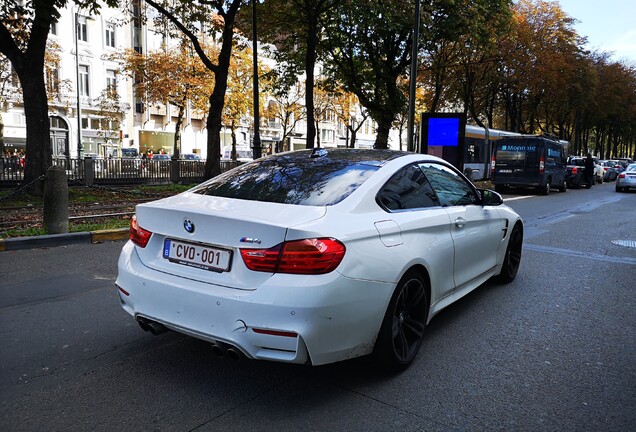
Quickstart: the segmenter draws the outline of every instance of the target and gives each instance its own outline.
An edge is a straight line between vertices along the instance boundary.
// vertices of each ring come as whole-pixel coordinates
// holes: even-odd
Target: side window
[[[378,203],[390,211],[409,209],[414,209],[441,206],[431,186],[418,165],[410,165],[395,174],[384,186],[378,194],[377,199]]]
[[[469,183],[465,180],[455,171],[443,165],[435,163],[423,163],[419,165],[426,176],[437,196],[442,206],[457,206],[475,204],[479,204],[479,198]]]

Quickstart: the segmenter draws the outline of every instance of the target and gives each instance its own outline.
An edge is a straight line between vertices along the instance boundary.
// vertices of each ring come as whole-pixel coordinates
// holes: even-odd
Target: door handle
[[[455,220],[455,226],[460,229],[462,229],[464,226],[466,222],[466,221],[464,218],[460,217]]]

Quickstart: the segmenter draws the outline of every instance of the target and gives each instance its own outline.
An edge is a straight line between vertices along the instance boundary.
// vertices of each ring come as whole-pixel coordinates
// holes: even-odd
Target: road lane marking
[[[504,198],[504,203],[507,202],[519,200],[533,197],[533,195],[529,195],[527,196],[519,196],[511,198]]]
[[[523,247],[524,250],[562,255],[570,257],[580,258],[613,263],[620,264],[636,265],[636,258],[610,256],[574,250],[529,244],[524,244]]]

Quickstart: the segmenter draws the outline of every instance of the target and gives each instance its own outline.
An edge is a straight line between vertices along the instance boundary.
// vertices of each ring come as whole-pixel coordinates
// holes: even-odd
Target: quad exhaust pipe
[[[218,358],[226,357],[232,360],[237,361],[241,359],[244,355],[240,350],[226,343],[220,342],[214,342],[212,345],[212,351]],[[140,326],[144,331],[149,332],[156,336],[167,332],[169,329],[160,323],[143,317],[138,317],[137,320]]]
[[[156,336],[164,333],[168,331],[168,328],[158,322],[147,319],[147,318],[140,317],[137,319],[140,326],[144,331],[149,332]]]
[[[243,356],[242,352],[234,347],[228,344],[220,342],[216,342],[212,344],[212,350],[215,355],[220,358],[226,357],[232,360],[236,361],[240,360]]]

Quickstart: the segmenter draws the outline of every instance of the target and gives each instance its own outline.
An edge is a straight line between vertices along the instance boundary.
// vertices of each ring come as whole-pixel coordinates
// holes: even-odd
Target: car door
[[[505,222],[496,208],[481,205],[481,199],[473,187],[455,170],[439,163],[422,163],[420,166],[433,188],[441,204],[449,216],[451,226],[450,230],[454,245],[454,267],[453,272],[456,289],[461,289],[475,282],[482,276],[496,268],[498,251],[504,234]]]
[[[423,173],[417,164],[412,164],[395,173],[377,194],[377,202],[387,212],[374,223],[388,254],[398,253],[407,259],[406,268],[416,265],[424,265],[428,270],[431,281],[431,305],[453,292],[455,287],[453,273],[454,248],[450,231],[450,222],[448,214],[441,205]]]

